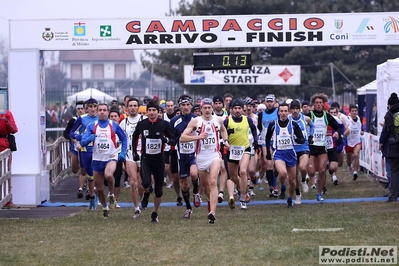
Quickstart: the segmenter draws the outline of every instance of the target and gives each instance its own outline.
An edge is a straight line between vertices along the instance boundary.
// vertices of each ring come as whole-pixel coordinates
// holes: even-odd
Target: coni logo
[[[386,19],[383,20],[387,23],[385,23],[384,28],[385,33],[390,33],[392,29],[393,33],[399,33],[399,20],[396,20],[394,17],[390,16]]]

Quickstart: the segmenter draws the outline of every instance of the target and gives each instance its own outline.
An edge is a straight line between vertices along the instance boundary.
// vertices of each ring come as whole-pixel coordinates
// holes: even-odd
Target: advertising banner
[[[380,12],[378,13],[344,13],[245,15],[203,16],[166,17],[152,19],[136,18],[112,19],[91,19],[25,20],[10,20],[10,49],[69,50],[120,49],[170,49],[195,48],[262,47],[325,46],[368,45],[397,45],[399,41],[399,12]]]
[[[255,65],[250,69],[224,70],[218,70],[196,71],[193,70],[193,66],[189,65],[184,65],[184,83],[187,85],[300,85],[300,75],[301,69],[299,65]]]
[[[373,173],[381,179],[387,179],[386,175],[385,162],[384,158],[382,157],[382,153],[379,149],[379,137],[365,132],[362,138],[362,148],[359,154],[359,161],[360,165],[369,171]]]

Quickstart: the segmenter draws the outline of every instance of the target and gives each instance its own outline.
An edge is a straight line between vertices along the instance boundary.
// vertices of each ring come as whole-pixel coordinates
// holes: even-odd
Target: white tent
[[[375,94],[377,93],[377,80],[375,80],[357,89],[357,95]]]
[[[85,101],[89,99],[89,98],[93,98],[95,99],[100,103],[108,103],[112,101],[117,99],[97,89],[93,88],[89,88],[85,90],[74,94],[67,97],[67,101],[69,106],[73,104],[74,102],[82,100]]]

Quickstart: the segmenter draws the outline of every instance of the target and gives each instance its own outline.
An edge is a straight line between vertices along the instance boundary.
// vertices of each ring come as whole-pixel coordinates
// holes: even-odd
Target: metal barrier
[[[70,143],[69,141],[62,137],[60,137],[53,144],[46,146],[47,152],[47,164],[46,168],[49,172],[50,183],[53,189],[57,184],[58,182],[66,177],[70,174],[71,159],[69,155]]]
[[[1,193],[0,204],[0,209],[9,201],[11,200],[11,192],[9,188],[9,182],[11,175],[9,165],[9,161],[11,153],[10,149],[7,149],[0,153],[0,189]]]

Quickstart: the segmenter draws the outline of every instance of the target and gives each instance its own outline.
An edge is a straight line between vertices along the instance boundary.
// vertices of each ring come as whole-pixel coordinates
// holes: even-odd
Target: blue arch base
[[[302,204],[327,204],[346,203],[369,202],[379,202],[388,200],[386,197],[371,197],[369,198],[357,198],[335,199],[325,199],[324,201],[320,202],[315,199],[313,200],[302,200]],[[74,202],[70,203],[66,202],[45,202],[38,206],[41,207],[88,207],[90,203],[86,202]],[[255,200],[248,203],[249,206],[254,205],[274,205],[283,204],[283,205],[287,204],[285,200]],[[133,203],[118,202],[121,208],[132,208],[134,207]],[[163,207],[176,207],[176,202],[164,202],[160,205]],[[217,204],[217,206],[228,206],[227,202],[222,202],[224,203]],[[207,202],[202,202],[200,206],[207,206]],[[149,203],[147,208],[153,207],[153,203]],[[236,205],[239,206],[239,201],[236,200]]]

